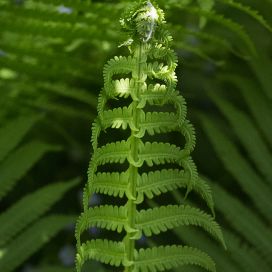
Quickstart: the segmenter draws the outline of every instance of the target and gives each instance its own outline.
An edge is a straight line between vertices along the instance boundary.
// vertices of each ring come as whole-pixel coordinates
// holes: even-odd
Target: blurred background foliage
[[[81,211],[82,193],[91,152],[91,122],[95,118],[97,98],[103,83],[103,66],[107,60],[115,55],[126,54],[125,49],[117,47],[126,39],[119,26],[119,16],[132,1],[50,0],[0,0],[0,228],[0,271],[45,272],[73,272],[74,253],[74,221]],[[174,231],[174,241],[195,245],[207,252],[216,260],[218,272],[269,272],[272,268],[272,120],[272,16],[272,0],[266,0],[161,0],[157,3],[164,9],[174,41],[173,46],[179,58],[177,73],[180,91],[188,103],[189,118],[196,127],[197,145],[193,157],[203,178],[211,183],[216,204],[216,218],[223,228],[228,250],[222,248],[198,229],[179,228]],[[89,262],[89,271],[107,271],[107,267],[103,267],[96,263]],[[90,205],[98,205],[101,201],[101,196],[96,195]],[[170,196],[178,201],[183,201],[181,193]],[[90,235],[99,235],[99,229],[90,229]],[[142,238],[139,243],[156,243]],[[202,271],[193,266],[185,271]]]

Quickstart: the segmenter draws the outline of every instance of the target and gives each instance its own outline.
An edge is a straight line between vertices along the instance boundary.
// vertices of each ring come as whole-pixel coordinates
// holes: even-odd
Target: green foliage
[[[34,224],[25,231],[23,232],[5,248],[1,249],[1,253],[0,268],[4,271],[12,271],[22,263],[45,243],[65,226],[70,223],[74,222],[74,217],[68,216],[53,216],[45,217]]]
[[[64,193],[76,184],[76,181],[70,181],[72,182],[60,183],[56,183],[52,185],[47,186],[25,197],[17,202],[5,212],[0,215],[0,235],[1,239],[0,246],[4,246],[8,241],[20,231],[25,228],[28,224],[32,222],[47,211]]]
[[[77,184],[79,180],[74,180],[69,182],[57,183],[47,186],[24,197],[0,214],[0,271],[13,271],[45,244],[58,232],[69,223],[74,221],[73,217],[60,215],[44,217],[39,219],[57,201],[69,190]],[[2,160],[0,164],[0,176],[1,180],[0,187],[0,196],[2,202],[4,196],[8,196],[7,194],[26,174],[43,156],[47,152],[60,150],[57,146],[52,145],[32,140],[30,142],[17,147],[22,139],[31,129],[37,121],[41,120],[41,117],[23,116],[12,120],[0,129],[0,136],[1,154]]]
[[[103,95],[99,99],[99,117],[93,125],[92,142],[94,149],[101,148],[102,143],[114,143],[125,140],[122,145],[131,144],[126,132],[131,131],[141,139],[146,139],[141,147],[142,153],[147,146],[149,150],[142,159],[141,175],[137,176],[137,193],[135,202],[142,206],[136,213],[156,212],[161,206],[188,207],[201,211],[209,208],[214,216],[214,206],[210,186],[214,194],[217,220],[222,227],[228,251],[197,227],[182,225],[186,221],[181,216],[178,223],[170,222],[169,229],[174,224],[181,224],[164,234],[164,227],[155,225],[155,231],[161,234],[148,237],[149,247],[159,248],[161,244],[170,243],[174,233],[174,242],[188,245],[207,253],[215,260],[217,271],[228,272],[271,271],[271,233],[271,153],[272,139],[271,84],[272,72],[271,51],[271,18],[272,6],[271,1],[235,0],[200,1],[196,0],[157,0],[158,5],[164,9],[173,41],[166,41],[169,45],[149,51],[148,62],[154,64],[146,67],[147,76],[155,75],[160,79],[155,85],[151,82],[138,103],[140,128],[133,123],[132,109],[129,105],[132,90],[137,84],[131,74],[123,75],[136,65],[132,57],[112,59],[107,71],[109,78],[103,80],[110,98],[119,98],[120,103],[114,99],[103,100]],[[81,210],[80,204],[72,198],[80,194],[70,182],[54,183],[58,180],[70,180],[75,176],[84,173],[89,156],[89,126],[96,116],[98,91],[103,85],[102,69],[105,62],[115,56],[125,55],[126,47],[135,50],[128,35],[136,35],[134,27],[127,28],[127,36],[118,30],[120,14],[131,6],[132,1],[122,0],[116,1],[0,0],[0,128],[0,217],[3,230],[1,252],[20,237],[22,245],[26,245],[22,235],[51,212],[74,214]],[[72,231],[67,231],[46,245],[38,242],[22,257],[5,255],[5,265],[14,271],[71,271],[73,264],[66,268],[57,259],[62,253],[61,249],[74,243]],[[85,190],[96,194],[91,203],[97,198],[103,209],[109,204],[108,199],[114,200],[113,211],[122,213],[125,199],[134,199],[129,187],[129,173],[117,165],[107,163],[99,168],[104,170],[94,175],[92,185]],[[190,178],[190,168],[193,172],[194,166],[190,161],[178,167],[187,169],[158,169],[166,166],[164,158],[192,151],[195,145],[194,130],[187,122],[185,100],[176,90],[166,94],[167,67],[175,71],[177,60],[181,63],[176,70],[179,81],[176,89],[180,89],[189,105],[189,117],[195,124],[198,143],[193,154],[200,173],[205,176]],[[99,224],[87,221],[82,240],[91,232],[92,242],[110,234],[115,238],[125,233],[125,223],[106,222],[105,229],[88,228],[88,224]],[[148,10],[144,9],[139,15],[137,23],[139,30],[144,29],[141,35],[148,39],[149,34],[156,34],[158,29],[151,18],[145,24],[141,19]],[[84,271],[113,271],[109,266],[90,261],[84,265]],[[184,265],[183,270],[197,272],[204,271],[200,266]],[[141,240],[136,240],[136,247],[146,247],[144,235]],[[165,269],[158,263],[158,267],[151,265],[145,269],[154,270]],[[178,121],[184,125],[176,134],[171,133],[178,128]],[[141,162],[130,157],[130,162],[136,165]],[[185,137],[186,147],[177,143]],[[163,158],[154,148],[163,149]],[[90,214],[97,212],[96,207],[90,207]],[[180,267],[172,267],[170,271],[180,271]],[[148,171],[147,161],[152,165],[152,171]],[[166,155],[169,147],[174,153]],[[110,74],[118,69],[121,74]],[[85,196],[85,207],[90,204]],[[100,160],[107,160],[105,153]],[[120,131],[120,139],[114,134]],[[163,145],[151,144],[163,141]],[[149,155],[157,155],[154,161]],[[133,237],[141,234],[132,232]],[[64,195],[71,188],[72,193]],[[111,75],[115,81],[111,85]],[[118,227],[123,230],[119,235]]]
[[[201,227],[225,245],[220,228],[211,216],[200,210],[187,205],[163,205],[158,208],[138,210],[138,205],[144,202],[144,192],[150,199],[156,195],[152,191],[158,194],[164,193],[184,186],[187,190],[187,194],[196,188],[212,208],[213,204],[208,185],[203,186],[199,185],[197,170],[190,155],[195,145],[194,129],[186,119],[186,105],[182,96],[176,93],[177,78],[175,74],[176,58],[173,51],[169,49],[169,43],[172,39],[165,28],[164,16],[162,10],[148,2],[132,9],[121,22],[130,35],[130,57],[115,57],[106,64],[104,70],[104,87],[101,92],[98,103],[98,116],[93,127],[92,140],[94,151],[89,167],[88,182],[84,191],[84,210],[77,222],[76,230],[77,248],[77,271],[80,271],[86,260],[91,259],[113,266],[124,266],[126,271],[163,271],[182,265],[198,265],[209,271],[215,271],[215,264],[206,254],[195,248],[172,245],[136,250],[135,241],[139,240],[143,234],[148,237],[184,225],[193,225]],[[92,227],[96,227],[120,233],[125,230],[124,238],[118,242],[106,239],[95,239],[82,243],[81,237],[85,231]],[[94,208],[89,208],[89,201],[94,192],[115,196],[127,197],[125,206],[102,205]],[[164,134],[173,131],[177,132],[186,139],[184,147],[165,142],[147,141],[147,137]],[[129,130],[130,136],[125,140],[100,144],[101,132],[110,129]],[[116,164],[123,164],[128,161],[128,166],[125,172],[110,172],[98,170],[99,166]],[[108,103],[110,99],[116,99],[120,94],[125,96],[126,107],[110,107]],[[154,165],[159,165],[161,170],[156,172],[151,171]],[[175,111],[171,112],[165,107],[170,104],[174,106]],[[145,99],[149,89],[152,94],[152,99]],[[157,106],[156,110],[147,110],[150,105]],[[163,168],[166,163],[171,164],[172,169]],[[140,174],[145,164],[149,168]],[[185,170],[176,170],[177,165]],[[153,189],[142,188],[151,185]],[[160,179],[165,185],[159,185]],[[133,100],[130,104],[129,97]]]

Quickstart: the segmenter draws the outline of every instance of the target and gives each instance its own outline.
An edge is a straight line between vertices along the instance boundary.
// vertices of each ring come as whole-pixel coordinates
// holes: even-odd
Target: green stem
[[[128,226],[130,230],[135,229],[135,223],[136,213],[137,209],[135,201],[137,196],[136,187],[137,185],[138,167],[137,167],[130,163],[129,168],[129,187],[131,199],[129,199],[127,203],[128,211]],[[125,250],[128,263],[130,263],[133,265],[130,265],[125,268],[125,272],[129,272],[133,271],[134,267],[133,263],[134,261],[134,257],[135,243],[137,231],[136,229],[135,232],[128,232],[125,238]],[[133,97],[138,98],[142,82],[141,77],[142,79],[142,67],[144,63],[142,60],[143,50],[143,46],[141,43],[136,50],[136,56],[138,60],[137,65],[137,77],[133,79],[137,82],[137,88],[135,88],[135,93]],[[141,140],[133,135],[136,133],[132,129],[130,138],[131,142],[131,156],[134,161],[138,161],[138,148]],[[139,110],[137,107],[139,102],[137,100],[133,100],[132,104],[133,106],[133,119],[134,127],[138,129]]]

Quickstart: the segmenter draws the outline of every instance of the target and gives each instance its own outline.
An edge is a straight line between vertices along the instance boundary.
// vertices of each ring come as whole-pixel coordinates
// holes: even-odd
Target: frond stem
[[[132,272],[134,269],[134,258],[135,244],[135,240],[139,238],[138,236],[140,232],[136,227],[135,222],[136,214],[137,210],[136,205],[136,200],[137,198],[136,191],[138,172],[138,167],[130,163],[129,168],[129,193],[130,197],[127,202],[128,212],[128,230],[130,230],[124,238],[125,242],[125,252],[127,260],[127,265],[124,272]],[[139,129],[139,109],[137,108],[139,101],[138,97],[140,92],[140,89],[144,81],[142,77],[143,66],[146,62],[143,60],[144,50],[144,46],[142,42],[135,50],[135,57],[137,60],[137,74],[135,75],[137,84],[135,89],[133,97],[135,97],[132,103],[133,109],[133,122],[135,128]],[[130,154],[133,161],[138,162],[138,149],[141,142],[139,138],[135,136],[135,131],[131,130],[131,134],[130,138],[131,144]]]

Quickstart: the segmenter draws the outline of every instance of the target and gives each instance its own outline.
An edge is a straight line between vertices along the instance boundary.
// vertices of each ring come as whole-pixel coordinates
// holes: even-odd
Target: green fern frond
[[[133,73],[136,62],[135,61],[131,56],[127,57],[122,56],[118,57],[116,56],[115,58],[108,61],[104,68],[103,74],[104,76],[105,88],[106,92],[109,90],[111,90],[110,86],[112,83],[112,79],[113,75],[120,74],[118,73],[125,74]]]
[[[23,116],[18,118],[11,121],[4,126],[0,128],[0,161],[4,159],[9,153],[12,149],[16,147],[19,142],[21,141],[24,136],[33,126],[39,119],[40,117]]]
[[[271,249],[272,237],[269,227],[264,223],[260,220],[260,216],[252,211],[249,207],[245,206],[240,200],[235,197],[230,195],[227,191],[217,185],[213,184],[212,187],[215,196],[216,206],[220,212],[220,213],[224,214],[224,217],[233,228],[252,245],[256,248],[263,258],[271,265],[270,255],[272,251]],[[242,213],[243,217],[240,217]]]
[[[263,175],[268,181],[272,181],[271,176],[272,155],[269,151],[268,147],[266,143],[263,139],[261,134],[256,126],[252,121],[249,115],[246,114],[232,105],[224,99],[217,95],[211,94],[213,100],[229,122],[241,143],[245,148],[247,150],[250,157],[256,166]]]
[[[269,221],[271,218],[271,214],[272,208],[271,197],[272,191],[270,187],[265,183],[257,172],[251,167],[249,163],[239,152],[235,144],[223,134],[213,122],[207,117],[202,116],[201,119],[204,129],[211,142],[212,142],[216,152],[222,161],[226,169],[230,172],[240,185],[245,192],[251,197],[254,202],[255,206],[259,208],[260,213],[262,213]]]
[[[214,204],[211,188],[210,188],[209,184],[202,179],[200,178],[199,177],[196,181],[194,188],[193,188],[205,201],[210,209],[214,217],[215,217]]]
[[[225,63],[221,62],[223,61],[217,60],[211,57],[202,50],[197,47],[193,47],[189,44],[186,43],[182,41],[178,41],[176,44],[177,47],[182,49],[199,57],[204,60],[209,62],[217,66],[221,66]]]
[[[191,186],[194,191],[201,196],[206,203],[214,216],[214,204],[212,195],[211,190],[208,184],[204,180],[197,178],[194,180],[194,184],[192,187],[192,179],[191,175],[189,171],[184,171],[176,169],[164,169],[159,171],[144,173],[138,176],[137,189],[137,203],[142,203],[145,194],[147,198],[151,199],[155,196],[157,196],[170,191],[173,191],[178,188],[187,188]]]
[[[272,32],[272,28],[269,24],[264,18],[258,11],[253,9],[249,6],[247,6],[239,2],[238,2],[231,0],[219,0],[224,3],[226,3],[225,4],[237,9],[247,14],[253,18],[257,21],[264,27],[269,31]]]
[[[226,81],[229,82],[235,86],[241,93],[246,103],[248,108],[252,115],[255,121],[265,137],[267,142],[268,142],[272,148],[272,140],[271,136],[272,130],[272,124],[270,118],[272,112],[270,104],[265,95],[259,91],[260,87],[255,80],[245,79],[240,76],[236,75],[225,75],[219,78],[224,82]]]
[[[196,229],[190,229],[187,227],[181,227],[173,230],[174,232],[181,241],[193,247],[197,246],[197,247],[206,252],[211,256],[216,263],[216,267],[217,271],[224,272],[232,271],[235,272],[247,272],[245,271],[241,271],[241,267],[233,261],[230,257],[229,241],[225,238],[227,244],[228,250],[225,250],[216,243],[212,241],[200,230]],[[225,235],[225,229],[224,231],[224,237]],[[199,271],[203,271],[202,269]],[[179,270],[174,270],[177,271]]]
[[[139,150],[139,158],[141,162],[146,162],[148,166],[153,166],[153,164],[159,165],[157,164],[172,163],[178,163],[178,165],[187,154],[185,152],[175,145],[167,143],[150,142],[146,142],[145,144],[140,145]]]
[[[142,115],[143,117],[141,121],[140,122],[140,130],[138,134],[137,134],[140,138],[144,136],[145,134],[145,130],[149,135],[153,135],[156,133],[162,133],[171,132],[169,131],[177,130],[178,126],[178,125],[181,121],[179,117],[174,113],[154,112],[146,112],[148,113]]]
[[[77,269],[79,270],[80,268],[86,260],[91,259],[102,262],[102,263],[109,264],[113,266],[119,266],[122,264],[126,265],[125,264],[124,258],[125,254],[125,250],[124,243],[120,242],[117,242],[106,240],[97,239],[95,240],[88,241],[80,246],[76,257],[77,261]]]
[[[123,163],[126,159],[130,149],[130,145],[128,141],[123,140],[114,143],[110,143],[97,149],[93,161],[98,165],[102,165],[108,163]]]
[[[185,205],[177,206],[179,205],[168,205],[146,210],[141,210],[136,217],[136,225],[143,231],[146,236],[150,236],[154,234],[158,234],[166,231],[173,228],[184,225],[191,225],[200,226],[208,232],[213,236],[225,246],[223,236],[221,230],[216,222],[213,221],[213,218],[200,210],[196,208]]]
[[[224,17],[224,15],[216,13],[212,11],[209,12],[198,9],[198,8],[187,7],[184,9],[191,13],[200,15],[206,17],[208,20],[213,21],[217,23],[222,25],[234,33],[244,42],[248,49],[251,54],[256,56],[256,49],[254,44],[244,29],[243,26],[235,22],[229,18]]]
[[[28,258],[37,251],[54,236],[62,229],[69,224],[73,223],[75,219],[73,216],[59,216],[51,216],[45,217],[38,221],[25,231],[21,233],[19,237],[18,237],[6,246],[0,249],[1,254],[0,261],[0,270],[3,271],[9,272],[13,271]]]
[[[121,127],[125,130],[129,126],[131,130],[135,130],[137,129],[133,126],[133,122],[132,109],[131,107],[127,108],[128,107],[125,107],[121,108],[115,108],[112,110],[106,110],[101,113],[100,117],[102,121],[103,125],[103,129],[105,129],[109,127],[116,128],[118,128],[117,129]]]
[[[193,190],[200,195],[214,213],[212,196],[209,186],[198,178],[197,168],[191,157],[191,153],[195,146],[195,132],[193,127],[186,118],[187,110],[184,98],[176,91],[177,81],[175,70],[177,63],[177,58],[174,53],[169,47],[172,39],[165,27],[163,12],[156,6],[147,1],[135,5],[120,22],[129,35],[130,40],[121,45],[128,46],[131,54],[127,57],[119,56],[108,61],[104,69],[104,86],[99,96],[98,103],[98,116],[92,128],[92,142],[94,150],[89,166],[88,179],[83,195],[83,212],[78,220],[75,234],[77,242],[77,271],[80,272],[82,267],[86,260],[90,259],[114,266],[123,266],[126,272],[162,271],[183,265],[189,265],[194,264],[202,267],[209,271],[215,271],[215,266],[212,260],[204,253],[196,249],[174,245],[136,251],[135,242],[141,238],[142,233],[148,236],[169,230],[182,225],[192,225],[201,227],[224,244],[223,236],[218,225],[211,216],[196,208],[172,205],[146,210],[138,210],[138,205],[145,201],[145,197],[150,198],[180,188],[186,189],[185,199],[189,192]],[[105,239],[91,239],[83,244],[80,237],[91,227],[96,227],[120,233],[125,233],[121,241],[112,241]],[[120,197],[127,202],[121,206],[108,204],[93,207],[89,207],[89,202],[93,193],[97,193],[115,197]],[[123,136],[122,140],[112,142],[100,143],[102,129],[107,133],[108,128],[129,132],[128,136]],[[185,143],[181,146],[169,142],[167,137],[170,132],[178,132],[183,139]],[[114,106],[108,101],[122,97],[122,106]],[[115,172],[120,164],[126,168],[122,172]],[[166,140],[155,140],[156,135],[164,136]],[[154,170],[153,167],[160,167],[160,170]],[[174,111],[169,110],[169,104]],[[172,169],[168,169],[170,164]]]
[[[251,247],[240,239],[239,240],[238,236],[229,231],[225,230],[224,231],[224,235],[226,238],[228,248],[231,254],[231,258],[240,266],[243,271],[247,272],[254,272],[259,270],[260,271],[269,272],[271,269],[270,265],[266,262],[264,260],[259,254],[256,250],[256,249]]]
[[[19,148],[9,155],[7,159],[3,161],[0,165],[0,177],[1,181],[0,186],[0,199],[2,199],[15,184],[18,180],[26,174],[34,164],[38,162],[45,153],[52,151],[58,151],[59,147],[47,144],[41,142],[37,142],[33,141],[33,142],[28,143]]]
[[[270,68],[272,63],[267,50],[267,53],[260,50],[258,53],[258,57],[254,58],[254,59],[250,64],[252,71],[255,75],[259,82],[261,87],[260,89],[266,96],[270,101],[272,98],[271,87],[270,89],[271,84],[271,80],[272,72]]]
[[[43,214],[58,200],[70,189],[75,186],[78,182],[78,180],[73,180],[73,181],[62,183],[56,183],[52,185],[49,185],[37,191],[26,196],[17,202],[6,211],[0,214],[0,247],[2,247],[13,237],[19,232],[23,230],[24,228]]]
[[[127,208],[123,206],[119,207],[120,206],[103,205],[105,206],[101,206],[90,208],[86,211],[79,217],[76,228],[76,236],[78,237],[86,230],[92,227],[96,227],[114,231],[116,231],[119,233],[126,227],[127,219]],[[80,245],[80,239],[78,242]]]
[[[189,247],[184,246],[168,246],[164,247],[162,246],[160,247],[155,247],[148,249],[140,249],[139,253],[136,256],[136,262],[135,271],[141,271],[145,272],[150,271],[164,271],[182,265],[196,265],[201,267],[209,271],[214,272],[216,271],[214,262],[212,260],[208,255],[201,251],[197,249]]]
[[[215,3],[215,0],[197,0],[198,4],[203,11],[207,11],[208,12],[212,11],[213,8]],[[200,28],[202,28],[206,25],[207,21],[207,18],[205,16],[201,16],[203,17],[200,17],[200,20],[199,24]]]
[[[124,172],[120,173],[119,172],[107,173],[103,172],[105,173],[97,173],[97,174],[93,176],[93,182],[91,185],[91,191],[95,193],[99,193],[104,194],[111,196],[118,197],[116,196],[122,197],[124,196],[127,190],[128,186],[128,179],[129,175],[128,172]]]

